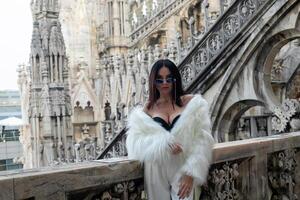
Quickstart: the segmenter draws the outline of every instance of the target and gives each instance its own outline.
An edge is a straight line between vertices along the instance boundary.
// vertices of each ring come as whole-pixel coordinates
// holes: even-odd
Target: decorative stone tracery
[[[203,187],[204,190],[202,196],[201,194],[203,200],[223,200],[227,199],[236,200],[240,200],[241,198],[237,189],[237,179],[239,175],[238,168],[238,164],[236,163],[231,163],[227,162],[224,164],[220,165],[220,167],[218,167],[211,169],[208,176],[208,180],[207,187]]]
[[[274,153],[269,156],[268,161],[268,174],[269,186],[272,192],[272,195],[271,200],[285,199],[294,200],[298,199],[298,197],[295,193],[295,186],[297,182],[296,178],[296,174],[295,170],[297,165],[296,158],[296,153],[299,151],[296,149],[286,149],[286,150]]]
[[[272,119],[272,123],[273,129],[279,132],[287,131],[286,130],[290,121],[294,120],[293,122],[296,123],[298,123],[295,120],[300,120],[298,116],[300,111],[300,104],[298,100],[294,99],[287,99],[285,100],[284,100],[281,106],[277,106],[273,108],[275,116]],[[296,128],[296,131],[298,127],[299,129],[299,123],[298,125],[296,124],[294,127],[292,123],[292,129]]]
[[[143,188],[144,186],[141,181],[142,180],[131,180],[133,181],[128,181],[120,183],[118,183],[114,185],[108,190],[104,191],[101,195],[100,194],[101,200],[112,200],[116,199],[125,200],[145,200],[145,193]]]

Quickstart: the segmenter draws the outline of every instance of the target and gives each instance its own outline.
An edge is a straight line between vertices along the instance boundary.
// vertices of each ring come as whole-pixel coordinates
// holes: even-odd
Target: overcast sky
[[[28,63],[30,50],[30,43],[32,31],[32,20],[30,6],[30,0],[13,0],[3,1],[1,0],[0,13],[0,24],[1,28],[0,33],[0,90],[9,89],[18,89],[17,84],[17,74],[16,70],[19,63]]]

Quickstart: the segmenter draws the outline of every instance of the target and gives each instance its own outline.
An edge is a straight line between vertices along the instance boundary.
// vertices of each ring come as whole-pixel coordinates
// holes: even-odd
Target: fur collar
[[[160,124],[156,122],[147,114],[143,111],[143,107],[139,106],[135,108],[134,108],[131,113],[129,117],[128,124],[129,127],[134,127],[137,123],[139,126],[143,126],[145,130],[151,130],[151,132],[146,131],[145,134],[149,134],[147,133],[153,134],[153,129],[162,133],[169,134],[169,131],[165,130]],[[172,135],[176,135],[182,128],[187,128],[183,125],[185,125],[187,120],[192,120],[191,116],[193,116],[195,112],[200,111],[198,110],[202,108],[200,107],[205,107],[209,108],[207,102],[203,99],[201,95],[197,94],[188,102],[188,103],[180,115],[180,116],[174,126],[170,131]]]

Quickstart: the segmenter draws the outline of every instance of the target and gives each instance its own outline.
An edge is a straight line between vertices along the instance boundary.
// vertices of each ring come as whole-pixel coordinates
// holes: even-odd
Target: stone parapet
[[[142,169],[137,161],[130,161],[125,158],[118,159],[102,160],[77,164],[72,164],[64,166],[47,167],[43,168],[27,170],[9,171],[0,174],[0,186],[1,190],[0,197],[1,200],[24,199],[45,199],[49,200],[72,199],[84,199],[89,196],[95,196],[106,195],[103,193],[112,193],[115,191],[108,191],[118,185],[117,183],[124,184],[128,183],[133,184],[140,179],[142,182]]]
[[[202,189],[201,199],[230,199],[272,199],[289,197],[289,199],[296,199],[300,192],[300,185],[297,181],[300,173],[298,164],[300,160],[298,151],[300,146],[300,132],[284,134],[216,144],[214,148],[214,162],[210,170],[207,183]],[[143,180],[143,170],[140,164],[136,161],[127,160],[126,157],[94,161],[83,163],[20,171],[9,171],[4,173],[0,173],[0,189],[1,187],[0,199],[8,200],[13,199],[108,199],[118,198],[119,199],[145,199]]]

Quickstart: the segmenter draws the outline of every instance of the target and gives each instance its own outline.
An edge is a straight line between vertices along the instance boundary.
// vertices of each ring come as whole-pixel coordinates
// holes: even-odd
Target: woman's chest
[[[149,110],[149,114],[154,118],[158,117],[165,121],[166,123],[170,125],[174,120],[174,119],[178,118],[178,116],[182,113],[184,108],[176,105],[174,107],[172,106],[157,106],[155,107],[151,110]]]

